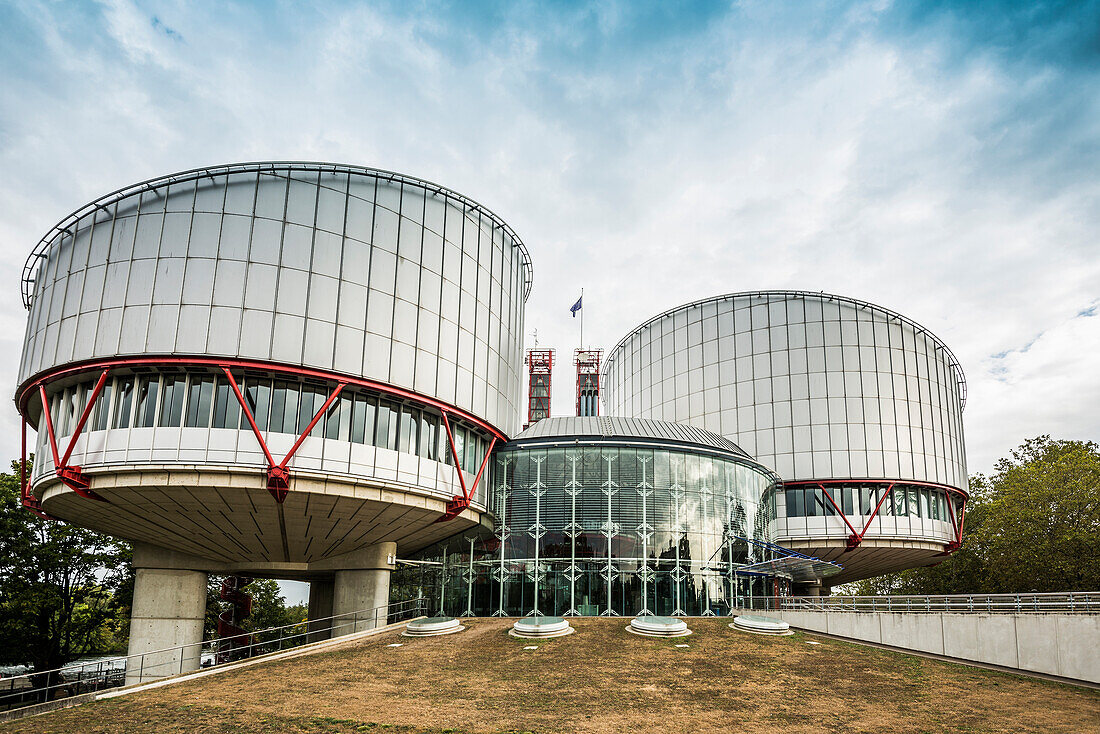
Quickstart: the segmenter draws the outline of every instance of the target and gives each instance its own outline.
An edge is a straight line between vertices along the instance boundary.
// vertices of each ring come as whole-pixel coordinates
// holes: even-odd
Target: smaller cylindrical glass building
[[[768,532],[775,518],[775,493],[779,478],[725,438],[697,428],[653,420],[594,418],[546,418],[524,431],[494,456],[490,504],[497,521],[494,533],[471,531],[433,546],[418,556],[423,563],[403,572],[398,583],[420,588],[446,615],[517,616],[540,614],[559,616],[634,615],[726,615],[744,596],[776,593],[774,577],[740,569],[771,559]]]

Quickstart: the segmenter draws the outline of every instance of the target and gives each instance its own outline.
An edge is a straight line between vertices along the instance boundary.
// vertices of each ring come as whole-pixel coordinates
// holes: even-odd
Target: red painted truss
[[[26,475],[26,429],[28,421],[30,396],[37,392],[40,398],[56,474],[65,485],[84,498],[106,501],[90,489],[90,482],[79,466],[69,464],[72,453],[111,371],[120,368],[145,368],[163,366],[194,366],[220,369],[224,374],[264,454],[267,464],[265,485],[276,501],[282,503],[290,490],[291,477],[288,465],[303,443],[346,386],[355,385],[436,408],[442,416],[451,453],[462,489],[462,495],[456,495],[448,502],[446,512],[438,521],[451,520],[469,506],[496,443],[507,438],[499,430],[474,415],[438,400],[387,384],[310,369],[253,361],[206,358],[167,357],[163,358],[131,358],[90,362],[64,368],[38,377],[23,389],[17,401],[22,417],[22,461],[20,474],[22,501],[25,507],[41,517],[48,518],[41,508],[40,501],[30,492],[29,479]],[[282,460],[277,462],[271,453],[233,374],[232,369],[251,369],[335,382],[336,386]],[[45,387],[54,380],[94,370],[102,371],[62,455],[59,451]],[[467,487],[450,426],[450,417],[457,417],[488,432],[492,439],[473,483]]]
[[[897,480],[893,481],[825,480],[783,482],[783,487],[815,487],[820,489],[827,500],[850,531],[847,542],[847,550],[852,550],[860,545],[879,512],[886,498],[891,495],[895,485],[927,487],[944,491],[948,496],[947,506],[950,514],[954,537],[946,546],[944,554],[951,554],[961,546],[963,525],[968,497],[967,493],[954,487],[926,482]],[[861,530],[855,528],[831,494],[827,486],[865,486],[869,484],[878,485],[877,489],[881,489],[881,495],[873,511],[867,518]],[[957,519],[951,495],[961,497],[962,506]]]

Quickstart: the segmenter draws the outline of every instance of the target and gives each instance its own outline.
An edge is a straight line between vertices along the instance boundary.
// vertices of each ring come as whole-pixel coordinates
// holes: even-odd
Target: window
[[[419,422],[418,415],[419,411],[411,408],[403,406],[401,410],[401,416],[400,429],[398,437],[398,450],[405,453],[415,453],[417,446],[417,431]]]
[[[113,418],[111,425],[112,428],[128,428],[130,424],[130,420],[134,394],[134,382],[133,378],[121,378],[116,382],[117,390],[115,394],[115,402]]]
[[[163,427],[176,427],[180,426],[183,412],[186,377],[173,377],[165,376],[161,403],[159,425]]]
[[[300,435],[304,432],[318,411],[322,408],[330,393],[321,387],[313,387],[303,386],[301,393],[301,405],[299,411],[296,433]]]
[[[419,453],[422,457],[435,460],[438,456],[437,449],[437,437],[436,433],[438,429],[437,419],[425,411],[421,413],[420,428],[420,442]]]
[[[375,418],[375,406],[373,400],[357,393],[354,398],[351,428],[351,441],[360,444],[368,443],[368,437],[373,438]]]
[[[297,433],[297,423],[299,408],[299,384],[283,381],[275,381],[272,389],[271,397],[270,419],[267,430],[285,433]]]
[[[842,499],[842,508],[845,515],[850,516],[856,515],[855,502],[855,494],[857,490],[854,488],[849,486],[845,486],[841,489]]]
[[[62,406],[61,423],[57,430],[57,436],[68,435],[74,430],[78,415],[83,401],[81,399],[84,390],[82,386],[77,385],[65,391]]]
[[[396,449],[397,441],[398,418],[399,414],[396,406],[386,401],[379,401],[377,411],[375,433],[375,445],[381,448],[386,448],[392,450]]]
[[[804,516],[804,505],[803,490],[800,488],[790,489],[789,487],[786,491],[786,513],[787,517],[799,517]]]
[[[267,430],[271,396],[271,384],[261,378],[254,379],[250,378],[244,389],[244,394],[247,405],[259,430]]]
[[[893,501],[890,514],[897,516],[904,516],[907,514],[906,499],[906,491],[903,489],[895,488],[892,493],[892,497]]]
[[[324,421],[324,435],[325,439],[337,440],[346,442],[350,440],[350,432],[353,398],[350,394],[342,391],[340,396],[330,407]]]
[[[214,386],[214,379],[211,377],[193,378],[188,392],[184,423],[188,427],[208,427],[210,423],[210,417],[213,400]]]
[[[228,380],[224,378],[218,378],[214,392],[214,403],[212,427],[217,428],[238,428],[240,424],[240,404]],[[246,431],[250,428],[245,425]]]
[[[158,399],[159,377],[144,377],[140,379],[137,397],[137,412],[135,418],[135,427],[153,427]]]
[[[105,430],[108,426],[108,421],[111,403],[112,383],[108,380],[104,385],[97,399],[94,411],[94,415],[91,420],[90,430]]]

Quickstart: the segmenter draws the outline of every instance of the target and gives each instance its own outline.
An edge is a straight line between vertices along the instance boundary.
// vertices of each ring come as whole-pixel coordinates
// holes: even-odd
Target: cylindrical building
[[[253,163],[198,169],[144,182],[102,197],[64,219],[35,247],[23,274],[23,294],[29,317],[15,402],[25,421],[38,430],[37,459],[24,502],[37,511],[144,544],[143,561],[188,573],[211,570],[341,581],[340,571],[387,569],[396,550],[411,551],[483,522],[487,496],[481,478],[489,451],[517,429],[521,389],[524,304],[531,285],[531,263],[523,243],[503,221],[473,200],[426,181],[375,169],[315,163]],[[339,588],[322,596],[353,605],[378,593]]]
[[[837,566],[804,556],[790,556],[771,543],[779,478],[722,436],[690,426],[643,419],[576,417],[540,419],[495,454],[491,508],[497,521],[494,533],[473,529],[420,552],[424,564],[402,574],[404,582],[418,586],[445,614],[487,616],[726,615],[752,597],[780,593],[788,580],[815,580],[837,573]]]
[[[910,319],[873,304],[829,294],[791,291],[761,291],[710,298],[673,309],[638,326],[609,353],[604,372],[609,414],[683,422],[713,431],[737,443],[784,479],[785,491],[778,500],[774,534],[776,543],[844,564],[845,571],[829,580],[835,584],[936,561],[956,548],[960,538],[966,481],[962,420],[966,384],[958,361],[942,341]]]

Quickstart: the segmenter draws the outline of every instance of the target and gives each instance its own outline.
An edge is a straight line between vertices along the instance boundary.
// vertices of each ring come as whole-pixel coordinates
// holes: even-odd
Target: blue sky
[[[568,309],[584,286],[587,342],[610,348],[630,327],[667,308],[708,295],[761,288],[824,290],[873,301],[910,316],[943,338],[961,359],[971,385],[966,424],[971,470],[986,471],[1022,439],[1046,432],[1063,438],[1100,439],[1100,316],[1100,3],[934,3],[463,3],[66,3],[8,0],[0,3],[0,248],[10,284],[0,291],[0,385],[12,393],[25,317],[18,301],[18,274],[27,253],[49,226],[80,204],[130,182],[199,165],[272,158],[337,161],[388,168],[437,181],[481,201],[511,224],[530,247],[536,272],[527,326],[565,357],[577,344]],[[15,412],[0,415],[0,450],[18,451]],[[570,374],[557,371],[558,414],[570,412]]]

